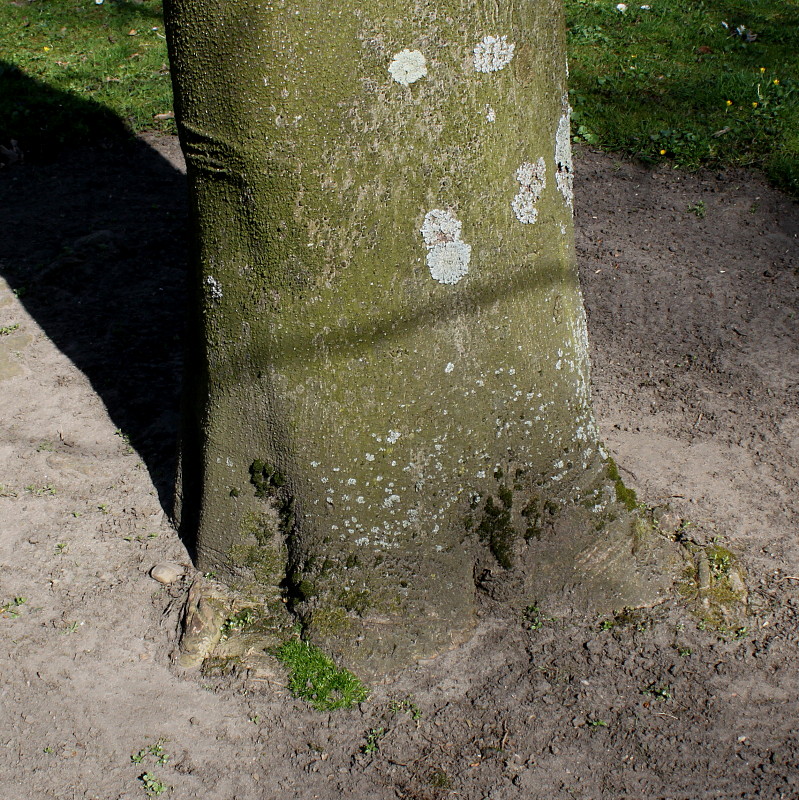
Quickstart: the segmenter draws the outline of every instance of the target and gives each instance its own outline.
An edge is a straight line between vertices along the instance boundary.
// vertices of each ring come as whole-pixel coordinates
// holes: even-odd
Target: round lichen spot
[[[434,247],[441,244],[460,240],[461,236],[462,223],[457,219],[451,211],[443,209],[432,209],[425,216],[420,232],[427,247]]]
[[[427,256],[427,262],[432,278],[444,284],[454,284],[458,282],[467,274],[471,253],[471,246],[461,241],[456,241],[437,245],[429,250]]]
[[[474,67],[476,71],[484,73],[496,72],[508,65],[514,56],[515,44],[507,42],[507,36],[494,37],[490,35],[485,37],[474,47]]]
[[[404,86],[408,86],[413,83],[426,76],[427,72],[426,60],[423,54],[417,50],[412,51],[408,49],[404,49],[394,55],[393,59],[388,68],[390,74],[394,81]]]

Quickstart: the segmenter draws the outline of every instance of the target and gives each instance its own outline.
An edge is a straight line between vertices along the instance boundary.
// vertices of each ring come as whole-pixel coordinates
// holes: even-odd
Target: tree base
[[[685,563],[682,548],[662,533],[637,511],[624,513],[599,531],[592,530],[589,519],[582,521],[572,515],[554,526],[550,535],[530,545],[524,559],[524,595],[554,615],[614,613],[626,608],[643,608],[655,606],[673,597],[675,581]]]
[[[702,570],[692,566],[691,554],[636,511],[624,511],[598,531],[589,511],[582,514],[573,509],[539,538],[518,545],[513,569],[502,568],[483,552],[475,567],[475,588],[465,585],[462,591],[484,591],[497,602],[520,608],[534,604],[551,616],[602,615],[655,606],[676,596],[675,583],[679,577]],[[245,671],[260,677],[275,678],[282,670],[274,656],[275,649],[299,633],[296,621],[281,602],[256,603],[206,579],[197,579],[187,597],[178,661],[182,668],[201,668],[206,675]],[[477,619],[454,621],[429,617],[415,619],[368,616],[349,617],[338,639],[308,631],[311,639],[366,682],[386,681],[410,664],[431,658],[469,641]]]

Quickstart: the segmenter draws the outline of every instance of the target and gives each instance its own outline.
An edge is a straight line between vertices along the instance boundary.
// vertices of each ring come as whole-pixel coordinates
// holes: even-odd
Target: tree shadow
[[[3,157],[6,163],[0,171],[0,202],[4,210],[4,241],[0,249],[0,272],[50,339],[85,374],[104,403],[111,418],[143,460],[156,487],[162,507],[171,515],[179,424],[186,280],[186,194],[184,174],[143,140],[133,137],[121,120],[99,104],[51,89],[5,62],[0,62],[0,108],[16,107],[16,118],[4,124]]]

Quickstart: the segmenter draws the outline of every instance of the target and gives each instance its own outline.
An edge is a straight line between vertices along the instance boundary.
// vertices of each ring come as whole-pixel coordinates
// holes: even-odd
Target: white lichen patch
[[[432,277],[441,283],[448,284],[455,284],[467,274],[471,255],[471,246],[460,239],[462,224],[449,210],[433,209],[426,214],[420,232],[428,249],[426,261]]]
[[[460,281],[468,272],[468,268],[471,252],[471,246],[461,240],[441,244],[429,249],[427,256],[427,265],[433,278],[443,284],[454,284]]]
[[[492,106],[486,105],[486,120],[490,123],[496,122],[496,113]]]
[[[426,214],[420,231],[427,247],[433,247],[439,244],[453,242],[460,239],[462,224],[449,210],[433,209]]]
[[[557,187],[569,208],[573,208],[573,166],[571,146],[570,123],[571,109],[566,102],[564,111],[559,121],[556,136],[555,153],[556,183]]]
[[[427,69],[426,60],[423,54],[417,50],[404,49],[394,55],[393,59],[389,65],[388,70],[393,80],[404,86],[408,86],[427,75]]]
[[[386,441],[390,444],[395,444],[401,436],[401,432],[394,430],[390,430],[386,437]]]
[[[515,44],[507,42],[507,36],[494,37],[489,35],[484,37],[474,48],[474,67],[476,71],[486,73],[496,72],[507,66],[514,56]]]
[[[454,368],[454,363],[449,361],[445,367],[445,373],[449,374],[449,373],[453,372]]]
[[[546,185],[546,166],[542,156],[535,164],[528,162],[523,163],[516,172],[516,179],[520,185],[519,191],[511,203],[514,213],[519,221],[526,224],[532,224],[537,220],[538,212],[536,205]]]
[[[209,289],[209,294],[213,300],[221,300],[223,296],[223,293],[221,285],[213,276],[210,275],[206,277],[205,282]]]

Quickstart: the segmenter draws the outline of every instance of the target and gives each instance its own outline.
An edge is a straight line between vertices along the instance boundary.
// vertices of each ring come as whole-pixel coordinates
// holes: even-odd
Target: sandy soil
[[[210,800],[444,798],[499,800],[798,798],[799,794],[799,562],[797,485],[799,476],[799,340],[799,208],[752,173],[686,175],[663,168],[654,172],[589,150],[578,153],[577,236],[593,345],[596,407],[605,440],[640,497],[652,504],[670,503],[697,543],[717,538],[737,552],[746,570],[751,602],[745,632],[726,637],[705,629],[677,599],[626,624],[601,626],[599,620],[544,619],[534,626],[485,600],[479,630],[469,645],[406,671],[393,685],[378,687],[359,709],[321,715],[289,697],[279,682],[181,674],[169,659],[192,565],[168,520],[177,423],[185,248],[184,183],[175,142],[167,138],[132,148],[71,152],[48,166],[17,164],[0,171],[5,239],[0,256],[0,474],[0,660],[0,797],[116,800],[146,797],[145,773],[171,788],[162,797]],[[148,577],[150,567],[166,560],[183,565],[187,578],[165,587]]]

